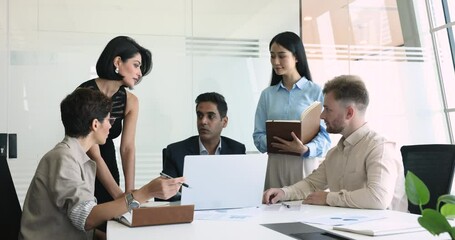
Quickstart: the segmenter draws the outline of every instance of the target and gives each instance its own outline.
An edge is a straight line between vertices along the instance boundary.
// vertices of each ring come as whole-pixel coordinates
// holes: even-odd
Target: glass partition
[[[449,142],[434,57],[432,44],[425,41],[425,35],[430,35],[421,31],[418,26],[428,25],[427,15],[417,15],[425,9],[425,5],[415,5],[411,3],[404,5],[397,5],[397,1],[388,0],[380,1],[359,0],[355,1],[341,0],[324,2],[323,4],[316,0],[302,0],[302,24],[303,40],[308,52],[310,67],[315,81],[322,85],[327,81],[338,75],[349,74],[359,75],[366,83],[370,93],[370,105],[367,112],[367,118],[370,125],[377,131],[398,143],[398,147],[405,144],[430,143],[442,143]],[[313,11],[309,6],[318,6],[317,11]]]
[[[447,32],[439,32],[432,39],[427,14],[427,5],[424,1],[360,0],[275,0],[227,1],[217,0],[137,1],[133,2],[46,0],[35,1],[17,0],[0,0],[0,53],[0,72],[5,73],[1,79],[0,107],[5,114],[0,114],[0,130],[18,134],[18,158],[9,162],[21,204],[31,178],[42,155],[63,138],[63,128],[60,123],[59,104],[63,97],[84,81],[97,76],[94,67],[101,51],[109,40],[118,35],[129,35],[152,51],[154,64],[153,71],[132,91],[139,97],[140,109],[136,140],[136,187],[141,186],[158,175],[162,167],[161,150],[169,144],[197,134],[194,99],[202,92],[215,91],[222,93],[227,98],[229,123],[222,134],[245,143],[249,152],[256,151],[252,139],[254,112],[261,91],[269,85],[271,69],[269,59],[268,43],[273,36],[282,31],[300,32],[304,41],[314,81],[322,86],[328,80],[339,74],[358,74],[364,79],[371,94],[371,104],[368,111],[368,120],[375,129],[401,145],[419,143],[450,143],[435,54],[433,50],[433,39],[437,39],[438,51],[446,94],[453,89],[453,65],[445,64],[449,62]],[[431,17],[438,27],[442,24],[440,17],[441,8],[435,0],[431,5],[435,12]],[[332,141],[335,145],[340,136],[332,135]],[[450,98],[449,106],[455,101]]]
[[[299,0],[260,0],[244,1],[198,0],[114,2],[103,0],[94,2],[86,0],[77,1],[59,0],[28,1],[22,0],[0,0],[0,51],[6,54],[0,54],[0,72],[5,73],[0,81],[3,86],[0,91],[0,106],[7,114],[0,114],[0,127],[18,135],[18,158],[9,160],[21,204],[40,158],[63,138],[63,128],[60,121],[59,106],[61,100],[83,82],[96,77],[95,64],[100,53],[109,40],[118,35],[128,35],[152,51],[154,65],[152,71],[132,92],[138,96],[140,107],[136,138],[136,186],[139,187],[156,177],[162,168],[162,149],[169,144],[197,134],[194,99],[202,92],[215,91],[222,93],[227,98],[229,123],[223,134],[244,143],[249,151],[257,151],[252,143],[253,117],[260,91],[270,82],[270,68],[267,45],[272,36],[281,31],[289,30],[299,32]],[[118,148],[120,137],[116,142]]]

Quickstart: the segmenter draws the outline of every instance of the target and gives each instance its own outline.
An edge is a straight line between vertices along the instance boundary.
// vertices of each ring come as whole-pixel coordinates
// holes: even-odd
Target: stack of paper
[[[366,222],[355,224],[343,226],[334,226],[333,229],[335,230],[344,231],[371,236],[376,236],[396,234],[404,233],[422,231],[426,230],[418,224],[417,220],[415,221],[406,222],[402,221],[398,222],[388,219],[388,221],[382,221],[379,223],[376,221]]]
[[[385,213],[377,212],[379,213],[361,214],[335,214],[302,219],[301,221],[307,223],[327,225],[333,226],[334,231],[335,230],[350,232],[370,236],[376,236],[396,234],[420,231],[425,231],[425,229],[418,224],[417,215],[407,215],[406,221],[394,221],[394,218]]]

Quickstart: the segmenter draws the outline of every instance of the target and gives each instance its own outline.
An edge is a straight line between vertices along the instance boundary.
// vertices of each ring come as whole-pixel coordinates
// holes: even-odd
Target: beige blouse
[[[83,211],[76,210],[85,205],[88,201],[92,206],[96,205],[96,200],[94,196],[94,184],[96,172],[96,165],[94,161],[90,160],[76,138],[66,137],[63,141],[59,143],[50,151],[44,155],[39,164],[28,190],[24,204],[19,239],[92,239],[93,235],[93,231],[85,231],[77,228],[82,228],[86,217],[91,209],[87,209]],[[73,220],[79,218],[83,220],[77,224]],[[81,216],[71,216],[71,214],[80,214]]]

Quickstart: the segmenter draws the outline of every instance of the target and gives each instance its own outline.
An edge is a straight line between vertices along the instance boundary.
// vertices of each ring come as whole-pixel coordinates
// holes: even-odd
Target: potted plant
[[[447,219],[455,217],[455,196],[453,195],[447,194],[439,196],[437,202],[436,209],[427,208],[423,209],[423,205],[426,205],[430,199],[430,193],[425,183],[410,171],[408,171],[405,180],[405,188],[407,197],[410,203],[420,206],[421,216],[417,219],[420,225],[434,235],[438,235],[446,232],[450,235],[451,239],[455,239],[455,228],[450,225]]]

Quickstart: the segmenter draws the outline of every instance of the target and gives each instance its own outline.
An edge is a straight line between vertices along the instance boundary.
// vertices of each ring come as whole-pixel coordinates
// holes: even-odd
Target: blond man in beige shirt
[[[369,128],[365,120],[365,114],[369,101],[368,92],[363,82],[359,77],[351,75],[341,75],[326,83],[323,90],[324,96],[324,110],[320,117],[326,122],[328,133],[340,133],[342,137],[337,145],[328,152],[325,159],[317,169],[305,179],[291,186],[280,188],[272,188],[265,191],[263,197],[263,202],[267,204],[274,203],[283,200],[298,200],[303,199],[303,203],[309,204],[371,209],[389,209],[401,211],[407,211],[407,199],[405,194],[403,165],[396,152],[394,142],[389,141]]]

